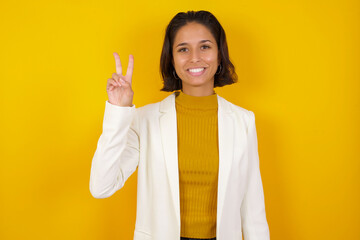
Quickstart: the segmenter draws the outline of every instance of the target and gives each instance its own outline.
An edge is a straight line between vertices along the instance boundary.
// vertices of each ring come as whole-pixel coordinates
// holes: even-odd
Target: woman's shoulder
[[[245,108],[230,101],[223,97],[218,95],[220,101],[222,101],[222,105],[227,106],[224,108],[228,111],[233,112],[238,115],[243,115],[247,117],[252,117],[252,116],[254,113],[250,110]]]
[[[174,101],[175,97],[174,93],[172,94],[171,94],[159,101],[151,103],[149,103],[143,106],[137,108],[137,112],[140,114],[146,115],[150,114],[153,115],[162,111],[166,111],[166,110],[170,109],[172,101]]]
[[[147,104],[143,106],[137,108],[137,110],[138,114],[144,117],[147,116],[156,116],[159,114],[173,110],[175,110],[175,99],[176,93],[173,93],[159,101]],[[218,95],[218,103],[221,108],[223,112],[231,112],[235,114],[240,117],[243,117],[248,119],[254,117],[254,113],[250,110],[234,103],[230,101],[225,97]]]

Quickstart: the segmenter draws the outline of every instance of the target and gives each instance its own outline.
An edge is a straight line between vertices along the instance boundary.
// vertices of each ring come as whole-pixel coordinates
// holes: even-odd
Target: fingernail
[[[125,81],[121,79],[120,80],[121,83],[125,83]]]

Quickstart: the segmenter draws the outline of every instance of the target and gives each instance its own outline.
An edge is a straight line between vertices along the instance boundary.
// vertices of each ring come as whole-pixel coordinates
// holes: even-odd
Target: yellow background
[[[108,199],[94,199],[89,192],[90,165],[102,127],[103,114],[107,97],[105,88],[107,80],[115,70],[113,52],[119,52],[125,72],[129,54],[134,54],[135,62],[133,78],[134,102],[137,107],[161,100],[170,94],[158,91],[162,86],[159,70],[159,60],[166,25],[177,12],[189,10],[209,10],[216,16],[226,31],[231,58],[239,75],[239,83],[214,90],[229,101],[255,112],[258,135],[260,160],[271,239],[276,240],[360,239],[359,129],[360,51],[360,3],[355,0],[324,1],[318,0],[276,1],[187,1],[19,1],[1,2],[0,11],[0,65],[1,140],[0,159],[0,239],[132,239],[135,223],[137,170],[129,179],[123,188]]]

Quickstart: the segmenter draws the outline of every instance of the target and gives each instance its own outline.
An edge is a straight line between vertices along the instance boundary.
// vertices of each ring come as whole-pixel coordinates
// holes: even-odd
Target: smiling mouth
[[[206,68],[192,68],[187,70],[192,73],[197,73],[201,72]]]
[[[200,67],[202,68],[191,68],[187,70],[191,76],[199,76],[201,75],[205,72],[206,68],[204,67]]]

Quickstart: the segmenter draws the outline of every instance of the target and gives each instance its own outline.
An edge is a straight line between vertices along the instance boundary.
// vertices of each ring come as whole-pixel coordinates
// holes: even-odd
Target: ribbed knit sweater
[[[199,97],[188,95],[180,91],[175,99],[177,116],[178,148],[178,159],[180,191],[181,237],[196,238],[211,238],[216,237],[217,195],[218,171],[219,161],[218,138],[218,119],[217,115],[218,105],[217,94]]]

